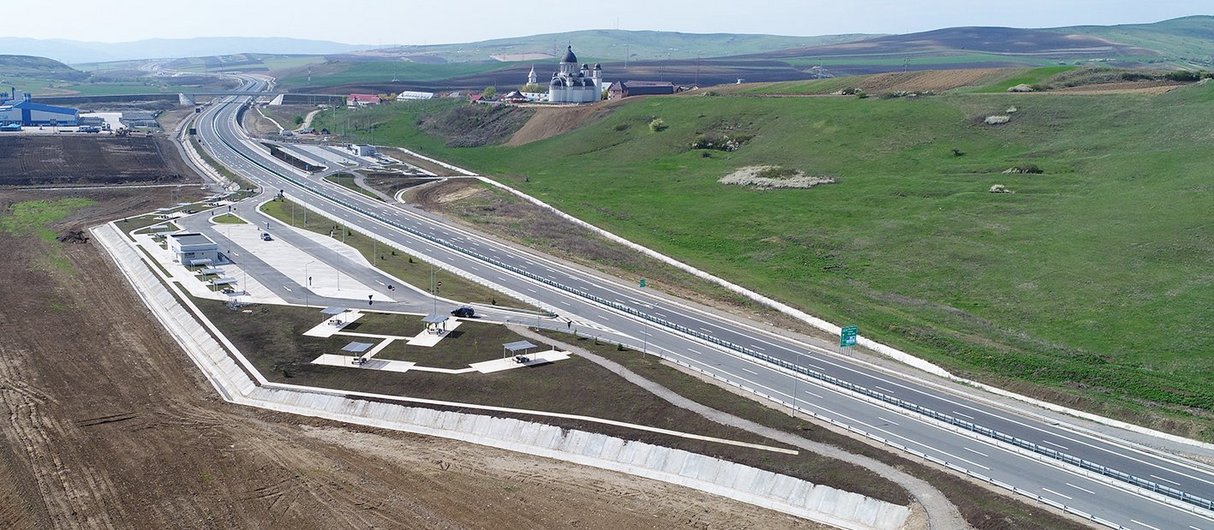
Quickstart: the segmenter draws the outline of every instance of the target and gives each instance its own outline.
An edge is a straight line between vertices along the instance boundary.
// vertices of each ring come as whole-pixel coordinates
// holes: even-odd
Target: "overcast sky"
[[[0,25],[0,36],[116,42],[155,38],[182,38],[206,36],[266,36],[308,38],[358,44],[436,44],[587,29],[659,30],[704,33],[762,33],[805,36],[846,33],[906,33],[963,25],[1030,27],[1151,22],[1188,15],[1214,13],[1210,0],[619,0],[404,0],[335,2],[331,0],[209,0],[189,3],[178,0],[58,0],[46,3],[17,2],[22,8],[5,10],[21,22]]]

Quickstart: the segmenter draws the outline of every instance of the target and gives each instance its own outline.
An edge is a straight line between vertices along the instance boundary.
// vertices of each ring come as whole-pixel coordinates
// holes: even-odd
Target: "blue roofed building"
[[[74,108],[54,106],[35,102],[27,92],[20,100],[10,99],[0,106],[0,125],[18,123],[25,126],[51,125],[74,126],[79,124],[79,111]]]

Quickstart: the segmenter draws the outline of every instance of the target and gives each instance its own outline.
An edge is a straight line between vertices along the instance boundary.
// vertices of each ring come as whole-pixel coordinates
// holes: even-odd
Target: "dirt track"
[[[33,238],[0,233],[10,259],[0,260],[0,318],[7,332],[0,350],[0,464],[0,527],[9,528],[330,528],[335,527],[440,528],[567,527],[604,528],[705,527],[723,528],[816,527],[805,522],[692,491],[623,475],[445,440],[360,428],[224,404],[141,305],[104,255],[91,244],[49,244]],[[97,207],[78,213],[91,219],[117,217],[164,203],[117,192],[104,192]],[[13,193],[0,193],[0,208],[13,201]],[[50,266],[54,254],[71,267]],[[73,226],[91,221],[77,218]]]

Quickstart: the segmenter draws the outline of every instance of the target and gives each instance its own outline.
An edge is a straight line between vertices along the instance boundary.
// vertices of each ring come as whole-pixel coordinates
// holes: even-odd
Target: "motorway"
[[[942,415],[959,424],[967,423],[1101,466],[1204,499],[1214,498],[1214,468],[1028,415],[970,396],[836,355],[821,348],[740,323],[557,261],[450,225],[433,216],[402,206],[392,206],[286,167],[244,134],[235,118],[243,98],[229,98],[206,109],[196,126],[206,149],[223,164],[264,187],[267,195],[281,189],[293,200],[340,222],[370,230],[439,265],[471,275],[541,304],[582,326],[589,326],[640,349],[649,350],[794,405],[821,418],[861,430],[914,454],[959,468],[1030,497],[1090,515],[1109,527],[1214,530],[1214,519],[1191,504],[1133,493],[1123,481],[1104,477],[1095,478],[1042,453],[1019,448],[938,420]],[[790,371],[753,358],[763,355],[812,373],[813,377],[796,376]],[[934,412],[935,419],[890,405],[890,401],[909,402]],[[823,381],[838,379],[857,386],[846,389]],[[250,81],[247,89],[261,90],[260,82]]]

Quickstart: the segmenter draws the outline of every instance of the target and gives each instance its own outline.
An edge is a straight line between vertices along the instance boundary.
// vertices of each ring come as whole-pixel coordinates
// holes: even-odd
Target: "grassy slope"
[[[1061,28],[1059,31],[1092,35],[1118,42],[1147,48],[1162,52],[1167,59],[1197,59],[1206,64],[1214,63],[1211,51],[1214,47],[1214,16],[1192,16],[1148,24],[1121,25],[1109,26],[1085,26],[1070,28]]]
[[[487,72],[507,67],[516,63],[498,63],[428,64],[415,63],[396,60],[361,62],[329,62],[287,70],[279,81],[281,86],[293,89],[308,87],[327,87],[358,83],[386,83],[394,79],[405,79],[415,82],[426,82]],[[312,81],[308,81],[310,67]]]
[[[404,106],[398,118],[380,127],[376,134],[498,176],[527,175],[523,189],[593,223],[836,322],[857,322],[866,335],[905,348],[957,371],[996,382],[1030,381],[1065,394],[1059,400],[1098,398],[1092,408],[1125,416],[1154,413],[1142,400],[1167,403],[1174,413],[1214,409],[1212,304],[1214,288],[1209,272],[1214,253],[1208,239],[1209,182],[1204,171],[1214,156],[1205,146],[1214,133],[1206,117],[1214,108],[1214,86],[1185,88],[1162,96],[953,95],[916,101],[838,98],[785,100],[721,97],[652,98],[630,102],[599,124],[519,148],[450,149],[413,129],[422,105]],[[815,174],[839,175],[841,184],[803,191],[761,192],[721,186],[714,181],[735,167],[763,163],[785,164]],[[757,136],[738,152],[705,158],[685,148],[698,132],[726,126]],[[1019,106],[1012,124],[997,129],[977,124],[983,116]],[[1036,163],[1048,173],[1040,176],[1003,175],[999,171],[1021,163]],[[657,115],[671,128],[654,134],[644,125]],[[987,194],[994,183],[1007,184],[1015,194]],[[1205,422],[1195,434],[1210,440],[1214,432]],[[951,156],[954,146],[968,154]]]

